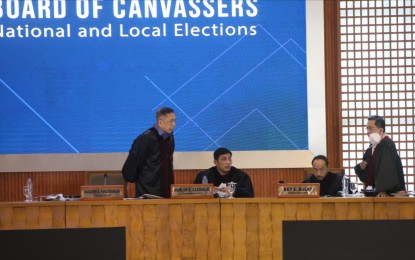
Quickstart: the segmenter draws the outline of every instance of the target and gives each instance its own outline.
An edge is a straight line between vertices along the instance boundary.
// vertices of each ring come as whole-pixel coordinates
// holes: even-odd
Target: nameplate
[[[122,200],[124,197],[124,186],[122,185],[98,185],[94,186],[81,186],[81,196],[80,200]]]
[[[320,197],[320,184],[318,183],[281,183],[283,184],[278,184],[277,189],[278,187],[277,197],[286,198],[315,198]]]
[[[171,187],[171,198],[214,198],[213,191],[213,184],[172,184]]]

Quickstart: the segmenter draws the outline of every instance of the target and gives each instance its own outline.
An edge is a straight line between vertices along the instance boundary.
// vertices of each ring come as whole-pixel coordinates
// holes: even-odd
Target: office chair
[[[127,194],[127,184],[123,177],[122,173],[118,171],[96,171],[92,172],[86,172],[85,177],[85,181],[86,185],[90,186],[99,185],[123,185],[124,189],[124,197],[128,197]]]

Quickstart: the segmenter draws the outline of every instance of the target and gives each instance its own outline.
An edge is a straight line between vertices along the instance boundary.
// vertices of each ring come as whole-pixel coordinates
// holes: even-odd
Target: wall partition
[[[386,132],[395,142],[403,163],[406,183],[409,190],[414,190],[414,116],[415,110],[414,106],[415,24],[415,2],[402,0],[396,1],[363,1],[358,0],[354,1],[338,1],[339,41],[339,61],[340,65],[339,78],[339,84],[341,103],[341,136],[343,165],[352,178],[356,179],[353,168],[362,159],[364,151],[369,145],[365,127],[368,116],[376,114],[384,117],[386,121]]]

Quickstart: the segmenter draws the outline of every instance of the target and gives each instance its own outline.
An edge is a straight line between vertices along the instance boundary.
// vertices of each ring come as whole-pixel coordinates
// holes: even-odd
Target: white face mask
[[[370,143],[375,146],[376,145],[381,141],[381,137],[379,133],[371,133],[369,136]]]

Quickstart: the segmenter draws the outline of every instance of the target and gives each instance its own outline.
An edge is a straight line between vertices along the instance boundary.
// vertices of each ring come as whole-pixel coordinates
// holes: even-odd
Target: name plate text
[[[124,186],[122,185],[98,185],[94,186],[81,186],[81,196],[80,200],[122,200],[124,197]]]
[[[171,198],[214,198],[213,191],[213,184],[172,184],[171,187]]]
[[[318,183],[281,183],[277,186],[278,188],[277,197],[292,198],[315,198],[320,197],[320,184]]]

